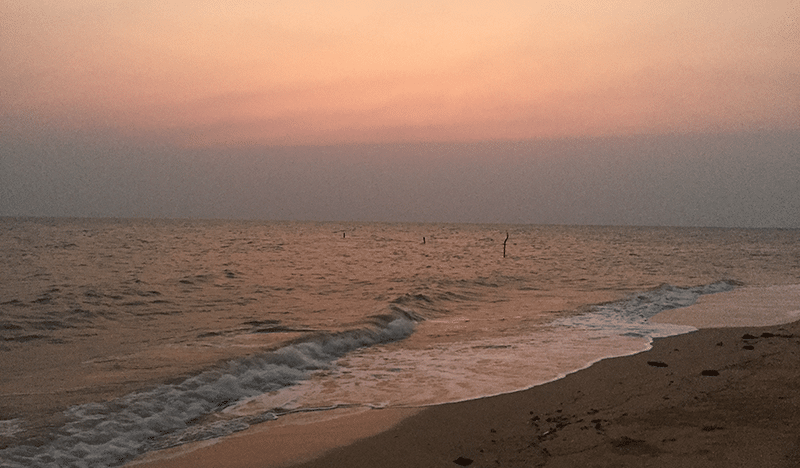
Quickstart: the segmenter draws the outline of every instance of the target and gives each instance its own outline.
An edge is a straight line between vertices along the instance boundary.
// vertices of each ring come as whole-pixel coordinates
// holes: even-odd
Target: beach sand
[[[711,328],[749,326],[763,326],[787,323],[800,319],[800,285],[781,285],[766,287],[744,287],[721,293],[700,296],[694,305],[664,311],[651,318],[651,322],[667,323],[692,326],[696,328]]]
[[[519,392],[415,410],[373,410],[308,424],[299,419],[271,427],[272,421],[208,446],[182,447],[169,458],[137,465],[141,467],[255,467],[296,466],[305,468],[402,467],[642,467],[800,467],[800,321],[789,324],[757,327],[703,329],[692,333],[656,340],[651,350],[631,356],[607,359],[553,382]]]

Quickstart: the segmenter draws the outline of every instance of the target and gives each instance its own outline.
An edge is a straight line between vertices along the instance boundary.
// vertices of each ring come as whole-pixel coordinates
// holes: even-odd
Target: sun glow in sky
[[[621,134],[752,130],[765,128],[796,129],[800,124],[800,33],[797,1],[680,1],[659,3],[624,0],[601,2],[569,1],[342,1],[10,0],[2,3],[0,105],[19,127],[91,130],[97,128],[143,138],[157,137],[185,145],[226,144],[301,144],[408,141],[462,141]]]

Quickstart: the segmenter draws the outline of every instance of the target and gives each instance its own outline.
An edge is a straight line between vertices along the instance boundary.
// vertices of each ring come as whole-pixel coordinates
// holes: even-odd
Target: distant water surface
[[[2,218],[0,230],[0,466],[116,466],[150,450],[225,435],[290,412],[347,406],[370,407],[429,405],[516,390],[552,380],[604,357],[634,353],[646,348],[653,337],[685,332],[692,328],[648,322],[648,318],[661,311],[693,304],[699,296],[746,286],[780,286],[800,283],[800,231],[669,228],[132,220],[34,219]]]

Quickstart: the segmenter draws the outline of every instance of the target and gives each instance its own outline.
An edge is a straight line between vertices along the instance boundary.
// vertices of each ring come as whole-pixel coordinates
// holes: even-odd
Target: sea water
[[[692,327],[650,322],[649,318],[661,311],[688,306],[704,295],[746,287],[772,287],[800,283],[800,230],[761,230],[674,228],[148,220],[37,219],[4,218],[0,226],[0,466],[119,466],[148,451],[222,436],[296,412],[348,407],[418,407],[524,389],[562,376],[604,358],[646,350],[653,338],[691,331]]]

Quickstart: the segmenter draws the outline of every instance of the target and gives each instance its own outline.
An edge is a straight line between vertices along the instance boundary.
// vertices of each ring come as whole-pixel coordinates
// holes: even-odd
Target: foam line
[[[629,336],[648,338],[664,337],[696,330],[695,327],[651,322],[649,319],[664,311],[691,306],[703,295],[730,291],[741,285],[735,281],[723,280],[711,284],[693,287],[678,287],[666,284],[656,289],[635,294],[618,301],[592,306],[587,313],[558,320],[553,324],[562,326],[583,328],[604,333],[616,333]]]

